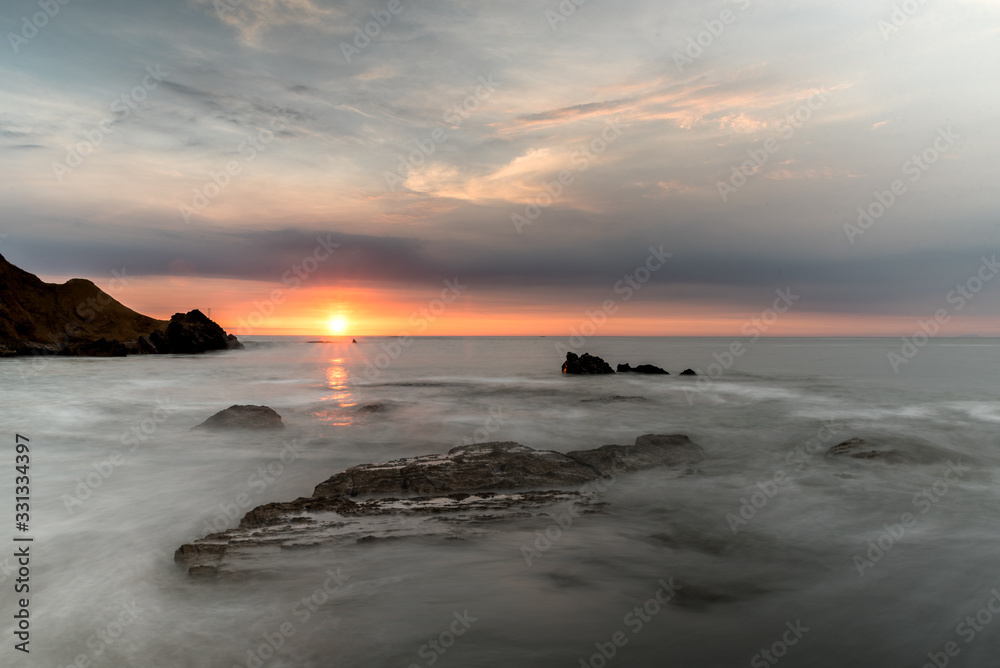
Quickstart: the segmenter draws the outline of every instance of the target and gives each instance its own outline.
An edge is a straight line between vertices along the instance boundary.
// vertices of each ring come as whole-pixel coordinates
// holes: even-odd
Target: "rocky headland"
[[[45,283],[36,276],[17,267],[0,256],[0,356],[27,355],[49,355],[114,357],[132,354],[187,354],[242,348],[242,344],[198,310],[173,315],[170,320],[159,320],[136,312],[117,301],[89,280],[74,278],[63,284]]]

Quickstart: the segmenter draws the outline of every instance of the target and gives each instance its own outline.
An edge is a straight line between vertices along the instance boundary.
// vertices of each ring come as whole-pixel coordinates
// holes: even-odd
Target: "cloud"
[[[318,7],[310,0],[197,0],[201,4],[212,7],[219,20],[236,30],[242,42],[248,46],[261,48],[263,36],[269,31],[280,26],[288,25],[309,27],[323,31],[328,31],[335,20],[341,18],[342,13],[335,9]]]

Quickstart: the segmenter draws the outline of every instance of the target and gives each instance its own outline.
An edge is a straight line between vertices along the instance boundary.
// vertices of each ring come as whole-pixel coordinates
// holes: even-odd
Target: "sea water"
[[[854,666],[993,665],[1000,652],[1000,549],[1000,407],[996,382],[1000,340],[932,339],[894,369],[888,354],[900,352],[900,339],[767,339],[591,338],[583,349],[612,363],[662,365],[671,375],[566,376],[560,373],[564,340],[549,338],[359,338],[312,344],[305,337],[247,337],[248,350],[196,356],[140,356],[118,359],[29,358],[0,360],[0,438],[3,442],[0,508],[7,508],[0,565],[0,666],[382,667],[446,666]],[[566,507],[530,518],[469,526],[456,541],[426,537],[287,553],[271,571],[240,581],[192,580],[172,562],[175,548],[213,531],[234,527],[248,507],[310,495],[316,484],[352,465],[439,452],[463,443],[507,440],[557,452],[628,443],[647,433],[686,434],[705,449],[706,459],[688,471],[657,469],[620,476],[604,485],[605,512],[565,519]],[[190,428],[232,404],[264,404],[280,413],[287,427],[280,432],[207,433]],[[900,450],[923,445],[914,461],[892,462],[824,456],[829,447],[855,436]],[[30,438],[30,525],[26,534],[14,530],[15,435]],[[15,536],[30,536],[30,594],[15,594]],[[15,651],[14,614],[20,597],[30,598],[30,655]],[[702,374],[695,378],[676,375],[689,366]]]

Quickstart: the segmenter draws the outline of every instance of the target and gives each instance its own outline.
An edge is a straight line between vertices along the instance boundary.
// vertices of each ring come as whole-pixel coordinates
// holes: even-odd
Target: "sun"
[[[334,317],[329,320],[328,325],[329,328],[332,333],[338,334],[342,333],[346,330],[347,324],[346,320],[340,317]]]

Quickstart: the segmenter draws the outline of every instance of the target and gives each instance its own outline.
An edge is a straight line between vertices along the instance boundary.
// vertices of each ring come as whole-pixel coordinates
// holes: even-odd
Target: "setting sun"
[[[331,332],[338,334],[343,333],[347,326],[347,322],[342,318],[338,317],[334,317],[329,321],[328,325]]]

